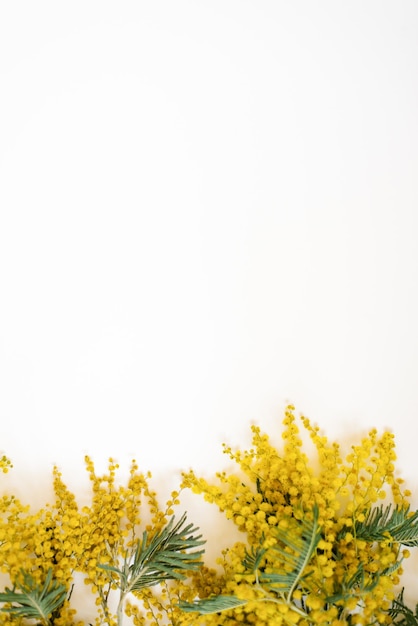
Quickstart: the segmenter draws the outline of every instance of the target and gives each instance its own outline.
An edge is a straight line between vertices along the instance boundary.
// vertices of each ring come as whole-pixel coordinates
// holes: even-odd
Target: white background
[[[418,194],[418,4],[412,1],[180,1],[162,2],[9,2],[0,6],[0,449],[13,458],[15,481],[28,496],[43,501],[53,463],[58,463],[70,485],[83,478],[83,455],[88,452],[100,466],[111,454],[127,466],[134,456],[142,468],[170,477],[192,465],[202,473],[222,468],[221,442],[248,443],[250,423],[257,422],[279,438],[283,409],[290,401],[334,438],[361,435],[373,426],[392,429],[398,441],[399,468],[417,492],[416,465],[418,398],[417,208]]]

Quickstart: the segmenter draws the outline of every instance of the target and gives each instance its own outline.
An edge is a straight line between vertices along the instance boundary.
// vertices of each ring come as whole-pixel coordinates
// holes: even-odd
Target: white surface
[[[362,431],[370,426],[393,428],[397,436],[403,473],[415,480],[418,403],[417,204],[418,139],[418,5],[414,2],[212,2],[8,3],[0,7],[1,120],[0,125],[0,448],[13,458],[16,474],[29,472],[34,484],[57,461],[73,481],[87,451],[100,464],[111,454],[126,465],[134,455],[143,468],[161,472],[194,466],[203,472],[221,464],[220,442],[248,442],[248,425],[254,420],[273,431],[288,400],[321,425],[330,436]]]

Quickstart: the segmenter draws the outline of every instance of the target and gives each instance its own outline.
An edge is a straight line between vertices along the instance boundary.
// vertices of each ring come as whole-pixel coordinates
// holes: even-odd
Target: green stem
[[[123,620],[123,610],[125,597],[125,593],[121,590],[120,593],[119,602],[117,608],[117,624],[118,626],[122,626]]]

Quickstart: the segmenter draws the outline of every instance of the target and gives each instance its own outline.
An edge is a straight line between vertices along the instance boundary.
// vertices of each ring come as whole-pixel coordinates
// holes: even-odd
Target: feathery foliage
[[[190,603],[181,601],[179,605],[182,610],[187,613],[193,612],[197,612],[202,615],[208,615],[225,611],[247,604],[247,600],[237,598],[236,596],[220,595],[202,599]]]
[[[198,529],[191,524],[185,525],[186,519],[186,513],[180,519],[176,524],[173,516],[163,529],[150,538],[145,530],[142,536],[142,540],[138,540],[132,559],[126,557],[121,569],[105,564],[99,565],[100,568],[116,575],[119,581],[120,588],[124,594],[153,586],[166,580],[186,578],[182,572],[195,570],[202,565],[200,558],[204,550],[187,551],[203,545],[205,541],[201,539],[201,535],[193,536]]]
[[[257,589],[262,592],[261,600],[266,601],[276,601],[283,602],[290,606],[292,602],[292,595],[298,585],[306,574],[306,569],[316,549],[321,537],[318,525],[318,508],[314,507],[312,519],[305,518],[298,523],[298,532],[288,532],[278,526],[275,530],[277,543],[268,548],[261,546],[247,553],[242,563],[248,576],[255,577]],[[197,612],[204,614],[221,612],[247,603],[247,600],[241,600],[233,596],[227,596],[221,594],[190,603],[180,602],[180,608],[186,612]],[[273,563],[280,563],[280,569],[272,570]],[[266,563],[269,567],[267,571]]]
[[[45,626],[51,626],[50,617],[54,611],[60,607],[66,599],[67,593],[66,587],[52,579],[52,570],[49,570],[43,585],[39,585],[29,572],[22,572],[23,581],[18,586],[19,591],[12,589],[6,588],[5,592],[0,593],[0,602],[12,605],[0,608],[1,611],[16,617],[22,618],[39,620]]]
[[[384,626],[418,626],[418,609],[407,608],[401,593],[394,601],[394,591],[401,582],[403,560],[409,556],[409,548],[418,546],[418,512],[409,511],[410,490],[403,488],[403,480],[396,475],[394,434],[373,429],[345,451],[337,442],[331,442],[303,415],[299,420],[312,441],[317,457],[313,465],[305,452],[293,406],[288,405],[283,422],[282,444],[275,446],[257,425],[252,427],[253,442],[250,450],[234,450],[225,444],[224,451],[238,466],[238,470],[219,472],[212,479],[198,478],[191,469],[162,507],[149,482],[150,473],[140,473],[136,460],[132,461],[127,485],[121,484],[117,476],[118,463],[110,457],[107,474],[97,475],[92,459],[84,458],[92,487],[91,502],[81,507],[62,479],[59,468],[53,468],[55,501],[34,513],[13,495],[0,496],[0,570],[8,579],[8,586],[0,596],[0,626],[122,626],[126,617],[134,626],[193,626],[225,626],[238,623],[262,626],[370,624]],[[184,514],[178,521],[173,517],[182,489],[190,489],[218,507],[242,535],[242,539],[226,545],[216,561],[223,569],[206,567],[202,562],[204,540]],[[77,619],[71,590],[80,577],[96,598],[86,622]],[[11,465],[6,457],[0,457],[0,470],[7,471]]]
[[[408,607],[404,603],[403,593],[405,592],[403,588],[398,596],[393,602],[388,614],[393,620],[393,623],[399,626],[418,626],[418,603],[415,607],[415,611],[413,611]]]
[[[372,508],[366,513],[365,518],[362,522],[356,522],[355,526],[356,538],[368,541],[381,541],[390,538],[399,543],[409,547],[414,547],[418,546],[418,511],[411,513],[408,507],[397,507],[393,508],[390,504],[385,507],[381,506]]]
[[[319,542],[321,535],[318,526],[318,509],[315,505],[312,520],[305,518],[299,522],[298,534],[289,533],[279,527],[275,531],[277,543],[270,548],[272,552],[280,556],[282,571],[269,573],[263,572],[257,576],[260,584],[270,591],[278,593],[289,602],[294,591],[306,572],[306,568]],[[257,559],[252,565],[255,573],[261,559]],[[246,563],[251,564],[247,557]]]

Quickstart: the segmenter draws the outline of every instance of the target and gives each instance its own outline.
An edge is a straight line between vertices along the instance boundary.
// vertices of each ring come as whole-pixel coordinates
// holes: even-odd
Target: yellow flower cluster
[[[11,468],[12,466],[11,461],[4,455],[3,454],[1,458],[0,456],[0,469],[3,473],[7,473],[10,467]]]
[[[82,536],[82,552],[79,563],[80,570],[86,574],[85,583],[91,586],[92,591],[97,597],[98,613],[97,626],[104,623],[110,626],[116,626],[117,618],[109,613],[108,596],[117,589],[116,581],[98,566],[105,565],[120,567],[129,551],[133,549],[144,530],[152,537],[166,526],[169,516],[173,514],[173,507],[179,504],[178,492],[174,491],[166,504],[165,511],[161,510],[156,493],[149,486],[150,473],[139,475],[136,461],[132,462],[128,485],[115,485],[115,477],[118,466],[111,458],[109,462],[109,472],[103,476],[97,476],[91,459],[86,456],[86,464],[93,490],[92,506],[83,508],[80,524]],[[140,604],[127,604],[126,612],[132,619],[135,625],[154,623],[159,625],[163,614],[181,613],[169,593],[170,589],[168,584],[161,589],[153,587],[132,593]],[[143,499],[147,505],[147,523],[143,522],[142,517]],[[172,620],[173,624],[190,623],[190,616],[184,616],[185,622]]]
[[[54,501],[34,513],[11,494],[0,497],[0,573],[7,576],[9,588],[21,589],[27,572],[40,588],[50,577],[67,592],[67,600],[42,622],[42,626],[87,626],[78,618],[70,600],[75,580],[83,579],[95,602],[88,624],[92,626],[121,626],[123,613],[133,626],[240,626],[251,623],[257,626],[313,625],[336,626],[364,626],[392,624],[388,614],[402,572],[401,561],[409,554],[389,531],[370,533],[370,513],[390,503],[407,518],[409,492],[395,475],[395,443],[392,433],[372,430],[358,443],[343,451],[338,443],[329,441],[304,415],[296,419],[294,407],[288,406],[283,420],[282,445],[276,448],[258,426],[252,426],[252,447],[248,450],[234,450],[225,444],[224,451],[237,465],[236,473],[219,472],[214,481],[199,477],[192,471],[185,473],[179,490],[172,492],[163,509],[150,485],[151,474],[140,473],[136,461],[132,461],[126,484],[120,483],[117,462],[110,458],[106,473],[98,475],[91,457],[84,457],[91,488],[91,497],[83,507],[66,485],[58,468],[53,469]],[[243,540],[232,544],[218,558],[218,570],[204,566],[187,571],[185,579],[165,580],[154,586],[122,587],[121,580],[129,576],[135,554],[145,530],[149,541],[162,534],[180,501],[181,490],[188,488],[217,506],[242,533]],[[234,608],[200,615],[195,612],[196,600],[212,602],[219,597],[228,603],[233,598]],[[0,625],[25,626],[30,623],[17,614],[0,613]],[[5,473],[12,465],[4,455],[0,460],[0,467]],[[180,609],[179,603],[189,603],[190,611]],[[413,530],[418,535],[418,522]],[[307,454],[307,446],[315,452]]]
[[[53,471],[55,502],[33,513],[13,496],[4,496],[0,501],[0,571],[8,576],[12,586],[18,585],[22,580],[23,572],[30,572],[34,583],[42,585],[51,569],[53,579],[67,588],[70,597],[75,573],[81,574],[95,597],[97,614],[94,620],[95,626],[116,626],[119,622],[110,607],[117,603],[117,580],[100,566],[107,565],[120,568],[126,556],[130,554],[145,529],[150,538],[165,526],[175,506],[179,503],[179,492],[173,491],[164,511],[160,509],[156,492],[149,487],[150,474],[139,474],[136,461],[132,462],[127,485],[117,484],[116,477],[118,465],[113,459],[109,459],[108,472],[101,476],[97,476],[92,460],[86,456],[85,461],[92,489],[91,502],[80,508],[74,495],[67,487],[57,467]],[[172,587],[168,583],[161,589],[148,589],[134,593],[138,603],[126,605],[126,614],[131,616],[134,624],[160,623],[160,614],[171,615],[173,624],[189,624],[193,618],[181,612],[177,605],[179,599],[192,599],[189,589],[181,581]],[[84,622],[76,620],[75,611],[67,600],[53,616],[53,626],[84,626]],[[24,620],[0,612],[0,623],[15,626],[26,624]],[[3,466],[7,468],[11,465],[6,459]],[[112,593],[116,599],[112,602]]]
[[[146,589],[135,596],[141,601],[142,609],[137,605],[128,602],[126,608],[126,615],[130,617],[134,626],[144,626],[170,624],[173,626],[191,626],[196,624],[196,616],[191,614],[185,613],[178,606],[180,601],[192,601],[197,591],[192,587],[189,580],[185,581],[180,580],[166,582],[161,585],[157,591],[155,588]]]
[[[379,541],[366,541],[356,537],[356,526],[377,502],[390,499],[396,506],[407,506],[408,491],[402,492],[401,481],[394,476],[395,447],[393,434],[386,432],[379,436],[374,429],[343,459],[339,444],[328,441],[306,417],[301,417],[300,422],[311,438],[318,456],[310,462],[304,450],[293,406],[288,406],[283,423],[283,450],[276,449],[256,425],[252,427],[253,443],[251,450],[237,452],[224,445],[224,450],[238,465],[239,471],[233,474],[219,473],[215,485],[191,471],[183,476],[183,486],[203,495],[207,501],[214,503],[246,536],[245,542],[240,542],[227,549],[219,561],[223,568],[223,575],[212,574],[203,590],[199,589],[200,597],[221,594],[252,600],[245,605],[215,616],[208,616],[204,624],[217,626],[247,623],[270,626],[297,623],[301,626],[324,624],[328,625],[390,623],[386,611],[390,606],[402,569],[394,567],[399,559],[399,545],[389,537]],[[300,522],[312,515],[312,510],[317,510],[321,537],[309,565],[309,576],[300,581],[290,599],[279,593],[267,593],[244,565],[246,554],[260,545],[267,550],[261,567],[264,574],[286,570],[287,562],[280,551],[272,549],[277,543],[277,529],[285,530],[296,546],[300,533]]]

